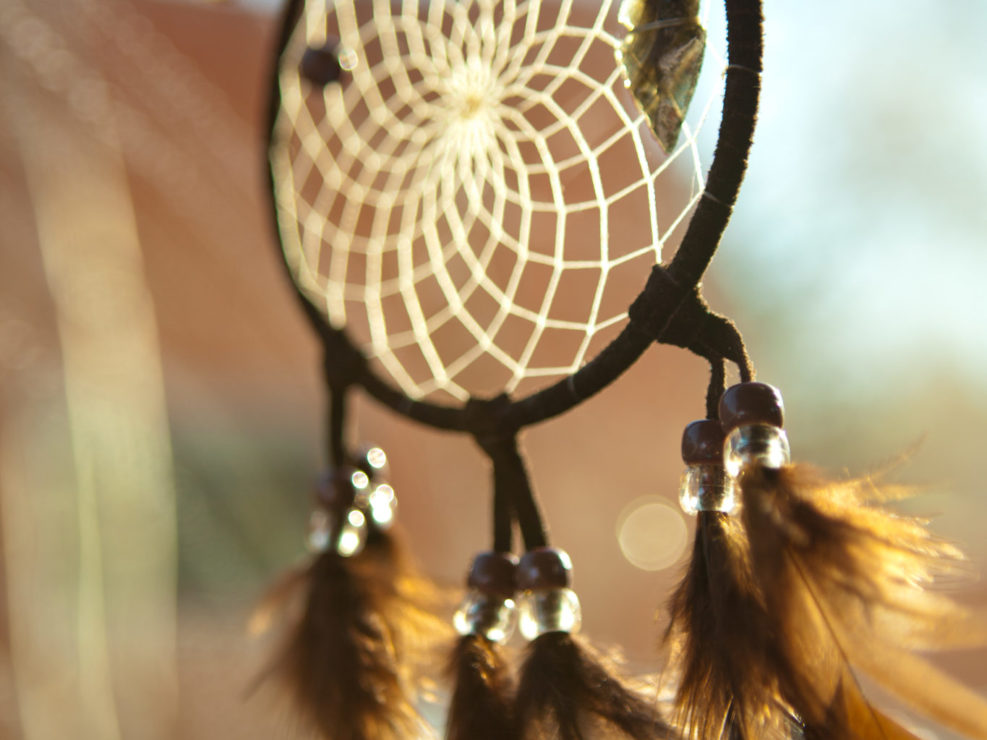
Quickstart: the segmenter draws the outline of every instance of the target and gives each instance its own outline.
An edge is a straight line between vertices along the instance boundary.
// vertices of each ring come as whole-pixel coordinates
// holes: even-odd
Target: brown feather
[[[446,672],[454,682],[454,690],[450,705],[446,729],[446,740],[509,740],[518,736],[514,723],[513,690],[512,680],[506,662],[499,646],[482,636],[470,634],[457,640]]]
[[[721,512],[699,512],[693,555],[685,575],[670,599],[670,620],[664,640],[670,651],[670,669],[678,679],[675,702],[675,723],[690,740],[718,740],[723,737],[752,739],[786,737],[790,722],[777,697],[778,657],[763,603],[753,578],[748,544],[738,521]]]
[[[404,740],[421,735],[424,726],[413,706],[416,694],[411,667],[413,660],[449,632],[442,622],[428,613],[421,601],[433,595],[403,560],[399,547],[388,534],[377,534],[361,554],[347,559],[328,551],[315,556],[302,577],[288,575],[262,605],[267,620],[275,610],[274,598],[283,598],[282,613],[292,621],[280,650],[259,681],[275,673],[282,677],[304,721],[326,740]],[[292,603],[291,591],[300,592],[301,609]]]
[[[881,494],[869,480],[832,483],[805,466],[787,466],[779,471],[756,467],[745,470],[739,480],[743,503],[743,521],[750,541],[754,571],[783,654],[782,694],[809,728],[827,728],[816,737],[857,738],[910,736],[886,718],[873,721],[882,729],[860,734],[851,723],[868,713],[879,717],[857,689],[854,669],[862,671],[918,711],[971,737],[987,738],[987,702],[909,651],[954,646],[964,631],[983,638],[985,628],[945,596],[925,590],[934,577],[956,569],[960,553],[955,548],[934,538],[919,519],[900,516],[874,503],[901,493]]]
[[[388,532],[371,531],[366,548],[360,555],[349,559],[355,571],[372,592],[374,601],[391,626],[392,639],[399,659],[416,665],[431,664],[437,648],[448,643],[454,633],[448,621],[436,615],[446,611],[452,603],[454,592],[441,590],[429,579],[421,575],[405,547],[401,529],[395,525]]]
[[[303,564],[291,568],[276,579],[266,590],[253,610],[248,621],[247,630],[250,636],[257,637],[269,631],[274,624],[280,614],[284,612],[288,605],[293,605],[307,584],[308,564]]]
[[[601,657],[568,633],[551,632],[542,635],[531,642],[522,670],[517,695],[517,716],[520,729],[519,737],[529,740],[585,740],[592,737],[625,736],[634,740],[649,740],[672,737],[671,729],[658,717],[657,707],[646,701],[618,680]]]
[[[414,736],[417,719],[402,683],[388,626],[374,607],[371,589],[354,575],[345,559],[329,553],[317,556],[310,569],[306,609],[297,628],[286,644],[280,663],[299,708],[315,728],[326,738],[333,740],[368,740],[379,737],[398,738]]]
[[[802,740],[885,740],[918,740],[917,737],[874,708],[864,697],[851,676],[847,676],[839,685],[835,698],[822,722],[805,728]],[[852,735],[841,734],[846,732],[848,728],[852,728]]]

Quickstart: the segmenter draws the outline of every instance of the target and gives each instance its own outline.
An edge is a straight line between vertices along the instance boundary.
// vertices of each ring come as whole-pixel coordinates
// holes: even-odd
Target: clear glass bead
[[[755,465],[776,469],[790,463],[790,451],[787,436],[783,429],[772,425],[753,424],[738,427],[730,432],[725,441],[724,450],[724,466],[729,477],[736,477],[744,466]]]
[[[718,511],[730,513],[735,509],[736,499],[733,481],[726,473],[722,465],[709,463],[688,465],[682,477],[679,499],[682,508],[688,515],[694,515],[700,511]]]
[[[341,69],[345,71],[353,71],[358,65],[359,59],[356,52],[352,49],[340,45],[338,52],[338,60]]]
[[[359,554],[365,546],[367,535],[367,525],[366,518],[362,512],[354,508],[349,508],[340,528],[339,535],[336,542],[336,552],[343,557],[349,557]],[[310,516],[308,543],[309,549],[314,552],[324,552],[329,548],[333,522],[331,514],[323,509],[316,509]]]
[[[579,600],[575,592],[567,588],[554,588],[536,591],[526,591],[520,596],[518,609],[519,627],[522,634],[529,641],[543,634],[551,632],[561,632],[574,633],[578,631],[581,625],[581,609]]]
[[[371,447],[365,454],[365,459],[371,468],[375,471],[383,471],[387,465],[387,456],[383,449],[379,447]]]
[[[387,484],[381,484],[368,494],[365,508],[376,527],[382,530],[388,529],[394,522],[397,506],[397,498],[393,488]]]
[[[357,491],[361,491],[367,489],[370,483],[370,479],[366,472],[359,470],[354,470],[350,478],[354,489]]]
[[[513,600],[471,589],[454,615],[453,620],[454,629],[461,635],[478,634],[494,642],[506,642],[512,635],[515,629],[517,608]]]
[[[328,547],[331,525],[329,513],[322,509],[317,509],[311,512],[309,523],[309,531],[307,542],[310,551],[315,552],[324,552]]]
[[[350,557],[359,554],[364,548],[367,537],[367,523],[366,518],[362,512],[355,508],[350,508],[342,524],[336,546],[337,553],[344,557]]]

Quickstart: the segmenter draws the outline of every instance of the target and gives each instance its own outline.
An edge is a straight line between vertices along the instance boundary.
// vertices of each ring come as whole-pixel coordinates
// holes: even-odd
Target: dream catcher
[[[406,564],[392,526],[398,508],[382,449],[354,449],[344,435],[347,396],[358,390],[413,421],[472,436],[492,463],[492,538],[474,554],[450,641],[448,738],[912,738],[912,734],[868,703],[857,680],[864,674],[927,715],[970,736],[987,738],[987,703],[909,652],[982,639],[984,630],[957,606],[923,588],[960,557],[915,520],[892,515],[881,503],[901,494],[868,481],[831,482],[790,461],[779,394],[757,382],[734,323],[710,311],[698,289],[736,200],[753,134],[761,65],[761,7],[756,0],[726,1],[727,40],[722,115],[714,156],[704,176],[695,141],[713,100],[688,113],[708,51],[697,0],[552,1],[476,0],[291,0],[281,38],[271,110],[269,158],[278,235],[303,308],[325,349],[325,377],[330,393],[329,470],[317,486],[309,534],[311,560],[276,586],[257,616],[259,626],[284,610],[295,624],[268,671],[286,679],[303,715],[322,737],[343,739],[420,737],[425,730],[415,708],[416,657],[438,631],[428,586]],[[636,692],[578,634],[581,618],[567,553],[550,545],[517,438],[524,428],[565,412],[610,384],[654,342],[678,345],[708,360],[711,369],[704,418],[686,428],[681,504],[698,518],[694,553],[685,577],[670,599],[664,679],[675,695],[672,709],[660,717],[656,698]],[[528,644],[523,660],[513,667],[502,648],[516,629]],[[670,185],[685,170],[694,187],[690,196]],[[741,384],[725,389],[727,363],[738,368]],[[661,249],[681,235],[675,256],[663,263]]]

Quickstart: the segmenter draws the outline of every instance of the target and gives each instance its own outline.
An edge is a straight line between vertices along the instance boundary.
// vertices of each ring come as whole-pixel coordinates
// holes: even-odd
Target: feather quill
[[[840,683],[826,717],[822,721],[811,724],[804,728],[801,737],[805,740],[831,740],[844,738],[856,740],[919,740],[916,736],[874,708],[864,697],[852,676],[848,675]],[[847,728],[852,728],[852,735],[847,735]]]
[[[953,647],[962,642],[981,642],[985,636],[984,626],[945,596],[925,589],[935,576],[957,570],[961,555],[954,547],[934,538],[919,519],[900,516],[879,505],[880,501],[903,496],[899,488],[881,492],[869,480],[830,482],[807,466],[788,465],[776,470],[758,466],[745,467],[738,480],[742,498],[742,518],[751,546],[751,563],[773,633],[777,636],[782,668],[781,695],[803,720],[807,737],[861,740],[914,737],[870,705],[859,689],[855,671],[860,671],[928,717],[973,738],[987,738],[987,701],[909,651]]]

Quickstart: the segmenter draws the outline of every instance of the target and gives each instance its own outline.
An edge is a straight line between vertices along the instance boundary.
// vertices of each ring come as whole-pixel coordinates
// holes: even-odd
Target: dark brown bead
[[[324,46],[307,48],[303,54],[299,67],[299,74],[313,84],[325,87],[330,84],[339,81],[342,75],[342,68],[340,64],[338,53],[339,53],[338,40],[329,38]]]
[[[324,473],[319,479],[316,486],[315,496],[318,504],[328,510],[336,512],[342,512],[352,506],[355,500],[355,491],[351,479],[354,469],[347,466],[331,469]]]
[[[567,553],[561,549],[546,547],[531,549],[521,558],[518,568],[518,590],[541,590],[555,588],[568,588],[571,582],[571,562]]]
[[[707,463],[722,463],[724,438],[723,430],[719,422],[715,420],[705,419],[692,422],[685,428],[682,439],[681,451],[683,461],[688,464]]]
[[[753,424],[764,424],[779,427],[784,426],[784,409],[781,395],[777,388],[764,383],[750,382],[735,385],[725,391],[719,402],[719,419],[724,432],[728,432],[738,427]]]
[[[494,552],[485,552],[477,555],[472,564],[467,581],[467,586],[487,594],[504,598],[512,598],[517,590],[517,572],[518,562],[516,557],[508,553]]]

